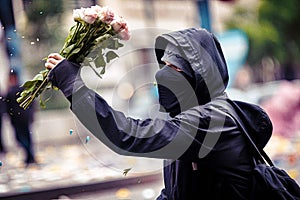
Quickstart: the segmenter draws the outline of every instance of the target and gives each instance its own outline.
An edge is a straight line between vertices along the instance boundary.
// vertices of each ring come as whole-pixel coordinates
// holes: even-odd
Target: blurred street
[[[117,155],[106,148],[101,143],[91,136],[89,141],[85,141],[86,134],[80,134],[74,124],[75,122],[72,115],[67,109],[63,111],[45,112],[37,113],[37,118],[33,132],[34,144],[38,163],[26,167],[23,163],[24,152],[18,147],[11,131],[10,125],[7,120],[4,120],[4,137],[7,153],[1,155],[0,159],[2,163],[0,170],[0,197],[10,197],[13,199],[26,199],[26,197],[18,194],[32,194],[39,192],[56,190],[56,192],[48,193],[47,199],[57,198],[64,194],[75,194],[81,198],[85,199],[85,192],[92,190],[104,190],[112,189],[105,195],[116,196],[129,195],[125,198],[130,198],[132,192],[142,195],[142,191],[150,187],[150,192],[154,193],[152,198],[157,196],[162,187],[161,171],[162,163],[160,160],[147,159],[127,157]],[[116,194],[117,189],[123,189],[120,194]],[[127,174],[123,174],[125,169],[130,169]],[[103,194],[97,194],[101,200]],[[131,192],[129,187],[134,187]]]

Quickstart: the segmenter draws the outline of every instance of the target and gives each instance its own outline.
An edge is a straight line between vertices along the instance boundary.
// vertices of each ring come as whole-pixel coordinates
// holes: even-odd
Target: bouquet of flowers
[[[127,24],[123,17],[116,15],[112,9],[108,7],[102,7],[97,5],[86,8],[77,9],[73,10],[73,17],[76,24],[72,26],[63,46],[59,53],[68,60],[79,64],[83,64],[91,67],[96,74],[101,78],[105,71],[106,64],[119,56],[114,51],[123,46],[120,40],[129,40],[130,35]],[[23,89],[17,101],[23,109],[27,109],[36,97],[40,96],[40,106],[45,107],[44,103],[40,95],[47,89],[56,89],[48,79],[49,70],[46,69],[39,72],[33,79],[26,82],[22,85]],[[94,68],[100,68],[100,73]]]

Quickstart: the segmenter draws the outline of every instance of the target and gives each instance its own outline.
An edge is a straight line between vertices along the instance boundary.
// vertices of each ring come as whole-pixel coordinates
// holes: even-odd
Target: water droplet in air
[[[90,140],[90,136],[87,136],[86,139],[85,143],[86,142],[87,144]]]
[[[39,14],[42,15],[43,13],[41,10]]]

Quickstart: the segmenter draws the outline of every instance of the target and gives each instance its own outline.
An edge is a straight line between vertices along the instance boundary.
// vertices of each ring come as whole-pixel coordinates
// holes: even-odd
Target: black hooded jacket
[[[193,73],[194,86],[193,87],[197,101],[197,105],[193,105],[172,118],[168,119],[135,119],[126,116],[121,112],[115,110],[99,95],[86,87],[80,79],[74,74],[73,78],[74,87],[69,86],[72,81],[69,73],[80,66],[65,60],[58,64],[50,73],[49,78],[66,96],[71,101],[71,109],[82,123],[101,141],[111,149],[119,154],[123,155],[144,157],[164,159],[164,180],[165,186],[157,200],[176,200],[221,199],[225,200],[244,199],[249,199],[251,187],[250,173],[253,167],[252,160],[243,136],[227,108],[232,101],[226,96],[225,91],[228,81],[228,75],[226,63],[219,43],[214,35],[203,29],[192,28],[161,35],[156,39],[155,48],[158,62],[162,64],[161,60],[166,46],[170,42],[179,48],[184,58],[189,64]],[[266,145],[272,131],[271,125],[268,120],[268,127],[265,128],[266,123],[259,121],[254,121],[255,116],[248,116],[250,112],[244,113],[240,113],[246,120],[247,126],[256,137],[262,148]],[[263,125],[265,133],[259,134]],[[214,102],[221,102],[224,106],[219,106]]]

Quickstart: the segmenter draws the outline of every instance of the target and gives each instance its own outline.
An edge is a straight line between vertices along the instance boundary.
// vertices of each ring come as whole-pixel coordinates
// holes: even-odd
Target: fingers
[[[58,63],[57,61],[56,65],[54,61],[50,61],[54,59],[47,59],[47,62],[45,63],[45,67],[50,70],[51,69],[55,67]]]
[[[45,64],[45,66],[47,69],[51,69],[53,68],[59,63],[63,60],[66,59],[59,54],[57,53],[51,53],[50,55],[49,53],[47,60]]]
[[[53,58],[57,60],[62,60],[65,58],[63,57],[59,54],[57,53],[52,53],[48,55],[48,58]]]

